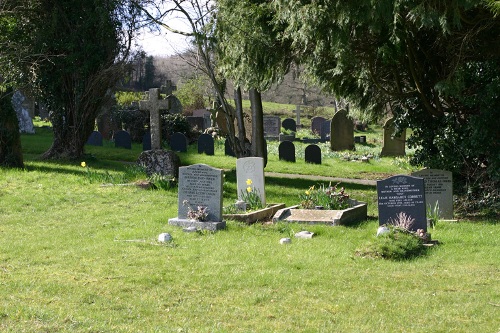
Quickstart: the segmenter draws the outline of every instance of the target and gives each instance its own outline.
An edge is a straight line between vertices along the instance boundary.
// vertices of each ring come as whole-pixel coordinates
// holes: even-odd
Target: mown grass
[[[5,332],[472,332],[497,332],[500,328],[500,288],[499,223],[491,220],[451,223],[439,222],[431,235],[442,244],[427,251],[426,255],[407,261],[372,260],[355,256],[356,250],[373,240],[378,225],[373,201],[369,211],[372,218],[354,227],[305,226],[296,224],[245,225],[229,220],[227,230],[218,232],[185,233],[166,222],[177,215],[177,194],[175,190],[165,191],[144,190],[134,186],[104,186],[90,182],[79,161],[44,162],[35,158],[37,151],[26,142],[36,141],[36,136],[23,136],[23,148],[33,152],[25,155],[26,170],[0,170],[0,331]],[[119,149],[116,156],[106,148],[92,146],[94,158],[86,161],[91,170],[119,175],[127,174],[127,164],[116,161],[133,161],[137,152]],[[314,180],[270,177],[266,179],[266,194],[270,202],[296,203],[296,196]],[[200,156],[191,152],[182,156],[183,161],[211,159],[212,164],[228,165],[225,180],[225,202],[235,199],[234,158]],[[279,245],[279,239],[304,229],[315,232],[316,236],[309,240],[294,239],[290,245]],[[350,184],[349,190],[359,195],[375,198],[375,187]],[[173,243],[157,243],[157,235],[163,232],[172,233]]]

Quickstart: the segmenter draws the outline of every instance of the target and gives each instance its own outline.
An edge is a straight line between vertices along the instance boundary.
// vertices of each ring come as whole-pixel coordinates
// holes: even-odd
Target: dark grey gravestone
[[[177,218],[169,219],[169,224],[184,227],[195,227],[201,229],[215,230],[224,229],[226,224],[222,219],[222,206],[223,170],[214,168],[204,164],[197,164],[179,168],[178,203],[178,214]],[[193,221],[188,218],[188,213],[189,209],[195,210],[199,207],[208,207],[208,214],[207,221]]]
[[[187,152],[188,143],[188,139],[187,138],[183,133],[177,132],[171,136],[170,141],[170,146],[173,151],[180,152]]]
[[[360,139],[360,143],[366,143],[366,137],[364,134],[363,136],[359,136]]]
[[[86,143],[87,145],[96,146],[103,146],[103,137],[100,132],[96,131],[93,131],[90,135]]]
[[[188,116],[187,119],[188,122],[192,131],[202,131],[205,129],[204,124],[205,122],[203,117]]]
[[[267,138],[278,139],[280,131],[281,131],[281,121],[280,117],[276,116],[264,116],[263,118],[264,136]]]
[[[443,219],[453,219],[453,191],[452,172],[444,170],[434,169],[425,169],[412,173],[413,176],[424,178],[426,204],[433,209],[437,204],[439,208],[439,217]]]
[[[305,162],[307,163],[320,164],[322,163],[321,150],[319,146],[315,145],[308,145],[305,149]]]
[[[398,215],[403,214],[409,219],[413,219],[414,221],[408,230],[416,231],[418,229],[427,230],[426,207],[425,199],[424,178],[402,175],[398,175],[377,182],[378,207],[379,217],[379,225],[388,224],[394,224],[393,221],[398,219]]]
[[[136,163],[145,169],[147,175],[151,176],[155,174],[163,176],[173,177],[178,178],[178,171],[180,164],[180,160],[176,153],[172,151],[166,151],[161,149],[159,150],[150,150],[144,151],[140,154],[138,159]]]
[[[287,118],[282,121],[282,126],[285,130],[289,130],[295,132],[296,132],[297,128],[295,119]]]
[[[214,140],[212,136],[208,134],[201,134],[199,138],[198,139],[198,153],[200,154],[204,153],[207,155],[214,155]]]
[[[322,141],[326,141],[330,139],[331,131],[331,121],[329,120],[325,120],[321,125],[321,134],[320,132],[321,139]]]
[[[178,114],[182,113],[183,108],[181,103],[179,99],[175,96],[174,95],[170,95],[165,98],[169,101],[169,105],[170,107],[168,111],[172,114]]]
[[[143,136],[142,144],[143,146],[143,151],[151,150],[151,132],[147,130]]]
[[[323,122],[327,121],[326,120],[325,118],[317,116],[318,117],[313,117],[311,120],[311,131],[317,135],[321,135],[321,131]]]
[[[361,141],[361,137],[359,136],[355,136],[354,139],[355,144],[356,143],[360,143]]]
[[[129,133],[123,130],[119,130],[114,134],[115,147],[119,147],[129,149],[131,149],[131,137]]]
[[[348,116],[347,110],[339,110],[333,117],[331,122],[330,145],[332,151],[353,150],[354,148],[354,125],[352,120]]]
[[[225,150],[225,155],[228,156],[236,157],[236,156],[230,145],[229,139],[227,137],[224,144]]]
[[[278,148],[279,150],[279,160],[282,160],[290,162],[296,162],[295,151],[295,145],[290,141],[284,141],[282,142],[281,142]]]

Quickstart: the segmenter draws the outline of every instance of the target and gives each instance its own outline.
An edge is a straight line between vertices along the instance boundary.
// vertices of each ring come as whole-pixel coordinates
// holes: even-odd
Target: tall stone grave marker
[[[317,135],[321,135],[321,131],[323,122],[327,121],[326,120],[325,118],[318,116],[311,118],[311,131]]]
[[[276,116],[264,116],[263,118],[264,136],[267,138],[273,138],[277,139],[281,130],[281,121],[280,117]]]
[[[260,157],[249,157],[245,158],[241,158],[237,159],[236,164],[237,183],[238,199],[243,200],[242,194],[247,193],[247,188],[250,187],[252,191],[258,194],[264,207],[266,204],[265,189],[264,166],[264,159]]]
[[[282,160],[290,162],[296,162],[295,149],[295,145],[290,141],[284,141],[282,142],[281,142],[278,148],[279,152],[279,160]]]
[[[289,131],[296,132],[297,130],[297,125],[294,119],[289,118],[285,118],[282,123],[282,127],[286,130],[291,130]]]
[[[424,178],[426,204],[431,207],[431,209],[438,205],[439,209],[439,217],[443,219],[453,219],[453,193],[452,172],[444,170],[434,169],[425,169],[412,173],[413,176]]]
[[[150,117],[151,139],[151,148],[154,150],[161,149],[161,123],[160,110],[167,110],[170,108],[170,104],[169,100],[165,99],[160,99],[160,90],[157,88],[153,88],[149,90],[149,100],[140,101],[139,105],[139,109],[143,111],[149,111]]]
[[[222,219],[222,204],[223,170],[214,168],[204,164],[196,164],[179,168],[178,203],[178,214],[177,218],[169,219],[169,224],[178,226],[189,227],[195,227],[199,229],[217,230],[225,228],[226,224]],[[200,209],[207,209],[208,215],[204,222],[189,218],[189,211],[197,211]]]
[[[318,145],[313,144],[309,145],[305,148],[305,163],[322,164],[321,149]]]
[[[211,134],[201,134],[198,139],[198,153],[200,154],[204,153],[207,155],[214,155],[214,140]]]
[[[301,127],[300,119],[300,115],[302,112],[301,107],[300,109],[300,105],[296,105],[296,110],[295,108],[294,112],[296,115],[296,125],[297,127]]]
[[[406,129],[404,129],[400,135],[396,137],[393,137],[395,129],[394,120],[393,118],[389,118],[384,125],[383,141],[383,145],[381,153],[381,156],[404,156],[405,154]]]
[[[99,146],[103,146],[103,138],[100,132],[96,131],[93,131],[90,135],[86,143],[86,145]]]
[[[419,229],[427,230],[426,207],[425,201],[424,178],[402,175],[397,175],[377,182],[378,208],[380,225],[387,224],[394,224],[394,221],[398,220],[402,221],[406,217],[406,221],[414,221],[408,224],[409,230],[415,231]]]
[[[129,149],[133,148],[131,146],[132,142],[131,137],[129,133],[123,130],[118,130],[114,135],[115,147],[119,147]]]
[[[170,146],[173,151],[180,152],[187,152],[188,143],[188,139],[187,138],[183,133],[177,132],[170,137]]]
[[[354,125],[352,120],[348,118],[348,114],[347,110],[339,110],[333,117],[331,121],[330,146],[332,151],[353,150],[354,148]]]

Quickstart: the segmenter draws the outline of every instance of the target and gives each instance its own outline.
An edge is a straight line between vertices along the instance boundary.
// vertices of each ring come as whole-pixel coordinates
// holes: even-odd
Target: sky
[[[157,56],[170,56],[180,52],[187,48],[188,44],[187,44],[184,36],[162,30],[161,34],[155,33],[145,32],[137,38],[137,42],[143,49],[148,55]]]

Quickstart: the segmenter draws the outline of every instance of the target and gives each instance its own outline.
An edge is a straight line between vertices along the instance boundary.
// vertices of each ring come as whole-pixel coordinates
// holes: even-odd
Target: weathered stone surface
[[[178,178],[178,173],[180,164],[180,160],[176,153],[172,151],[167,151],[159,149],[160,150],[150,150],[142,152],[137,160],[137,164],[145,168],[148,176],[155,174],[165,176],[169,176],[173,177]]]
[[[16,91],[12,97],[12,103],[13,107],[16,112],[18,118],[19,124],[19,129],[20,133],[25,133],[34,134],[35,131],[32,119],[29,113],[28,107],[27,109],[24,104],[26,98],[20,91]]]

